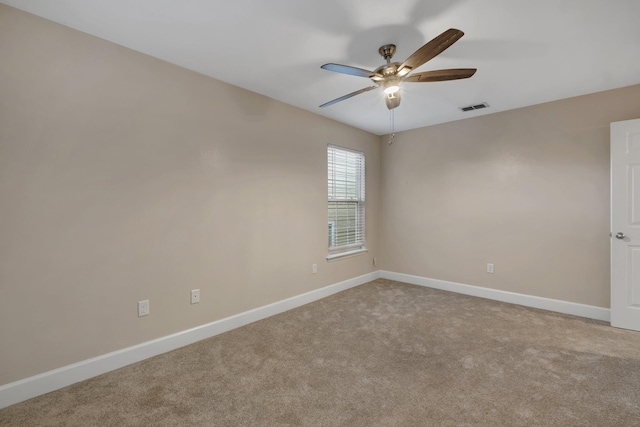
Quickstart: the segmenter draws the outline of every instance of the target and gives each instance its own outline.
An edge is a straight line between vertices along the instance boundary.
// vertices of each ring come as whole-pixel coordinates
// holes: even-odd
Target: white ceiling
[[[376,52],[381,45],[391,43],[398,45],[394,61],[401,62],[427,41],[451,27],[465,31],[464,37],[438,57],[416,70],[423,71],[445,68],[478,68],[477,73],[471,79],[436,83],[405,83],[402,104],[395,111],[395,130],[399,131],[640,83],[640,0],[634,0],[209,0],[0,0],[4,3],[198,72],[379,135],[390,132],[390,116],[382,97],[382,89],[377,89],[323,109],[318,107],[321,103],[373,84],[368,79],[329,72],[320,68],[323,63],[334,62],[372,70],[385,62]],[[462,113],[459,107],[486,101],[491,107],[484,110]]]

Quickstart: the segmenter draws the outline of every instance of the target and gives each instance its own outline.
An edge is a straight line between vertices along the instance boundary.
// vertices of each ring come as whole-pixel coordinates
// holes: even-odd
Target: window
[[[360,252],[365,251],[365,163],[364,154],[360,152],[335,146],[329,145],[327,150],[328,156],[328,225],[329,259],[335,258]]]

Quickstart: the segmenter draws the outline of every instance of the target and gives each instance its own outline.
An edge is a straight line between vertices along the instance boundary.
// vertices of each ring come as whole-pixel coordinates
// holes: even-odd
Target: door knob
[[[623,232],[619,232],[614,236],[618,239],[623,239],[625,238],[625,234]]]

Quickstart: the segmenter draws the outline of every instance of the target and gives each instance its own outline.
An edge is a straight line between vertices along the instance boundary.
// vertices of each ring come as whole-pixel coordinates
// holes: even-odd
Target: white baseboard
[[[326,297],[339,292],[367,283],[380,277],[380,272],[376,271],[322,288],[235,315],[187,330],[99,356],[0,386],[0,409],[20,402],[67,386],[125,366],[184,346],[286,311]]]
[[[386,279],[448,291],[520,305],[594,319],[610,322],[610,309],[606,308],[540,297],[464,284],[387,271],[380,271],[380,277]]]

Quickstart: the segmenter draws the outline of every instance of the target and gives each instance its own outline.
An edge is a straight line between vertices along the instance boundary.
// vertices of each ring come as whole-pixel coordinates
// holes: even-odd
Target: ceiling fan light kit
[[[389,94],[385,94],[385,102],[389,110],[392,110],[399,106],[400,104],[401,99],[401,95],[399,91],[394,92]]]
[[[399,88],[400,78],[396,77],[391,77],[393,78],[388,78],[384,80],[383,84],[385,88],[384,91],[385,94],[390,95],[395,93],[399,91],[400,87]]]
[[[374,85],[348,94],[320,105],[321,109],[360,94],[384,86],[385,102],[389,110],[395,109],[400,105],[401,97],[401,82],[429,82],[453,80],[468,78],[474,75],[477,69],[468,68],[436,70],[413,74],[411,72],[437,56],[457,41],[465,34],[461,31],[456,29],[449,29],[425,44],[402,63],[396,62],[392,63],[391,60],[396,50],[396,46],[392,44],[382,45],[377,52],[386,60],[386,64],[379,67],[372,71],[340,64],[330,63],[322,65],[321,68],[334,72],[372,79]]]

